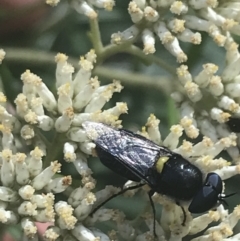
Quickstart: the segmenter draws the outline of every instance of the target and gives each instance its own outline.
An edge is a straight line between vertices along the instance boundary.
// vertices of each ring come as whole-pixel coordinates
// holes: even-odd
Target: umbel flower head
[[[113,108],[104,111],[100,110],[112,96],[113,92],[120,92],[122,87],[117,80],[108,85],[100,86],[97,77],[90,77],[96,57],[94,51],[90,51],[86,56],[80,59],[80,69],[74,78],[72,76],[74,69],[67,61],[67,56],[59,53],[56,57],[57,66],[56,73],[56,81],[57,97],[49,90],[40,77],[27,70],[20,76],[23,82],[22,91],[15,100],[16,107],[14,112],[8,112],[8,103],[4,94],[0,92],[0,130],[2,134],[1,138],[0,197],[1,206],[0,213],[0,222],[7,224],[21,223],[25,238],[37,238],[37,228],[34,222],[50,222],[55,225],[46,231],[44,235],[46,240],[54,240],[62,235],[63,230],[72,230],[70,236],[75,234],[81,229],[85,230],[80,222],[87,216],[95,199],[95,195],[91,191],[95,186],[95,182],[91,177],[91,171],[88,166],[86,156],[90,151],[85,144],[86,136],[81,126],[82,121],[93,119],[99,121],[121,125],[118,116],[128,110],[125,103],[119,103]],[[68,202],[62,201],[54,202],[55,194],[65,191],[72,182],[71,176],[62,176],[61,171],[61,164],[55,160],[53,153],[57,149],[64,154],[64,159],[68,162],[73,162],[82,177],[82,186],[70,191]],[[52,144],[44,137],[44,132],[49,132],[56,136]],[[5,52],[1,50],[1,60],[5,57]]]
[[[95,144],[88,139],[88,134],[82,125],[85,121],[101,122],[117,128],[121,127],[120,115],[127,112],[127,107],[125,103],[118,103],[110,109],[102,110],[105,104],[112,96],[114,92],[119,92],[123,89],[119,82],[115,81],[111,84],[100,86],[97,77],[92,77],[93,64],[97,58],[92,50],[80,59],[80,70],[73,76],[74,69],[67,61],[67,56],[59,53],[56,57],[57,64],[55,85],[57,94],[53,94],[40,77],[27,70],[21,76],[23,83],[22,91],[15,100],[16,108],[10,114],[6,98],[2,92],[0,96],[0,130],[2,134],[1,140],[0,195],[0,222],[10,225],[20,223],[23,229],[23,238],[28,240],[33,238],[37,239],[37,228],[34,222],[52,222],[51,226],[45,231],[44,236],[45,240],[84,240],[91,241],[100,240],[104,241],[122,239],[148,240],[152,237],[153,223],[152,215],[144,212],[139,214],[138,222],[132,222],[126,218],[123,212],[104,208],[100,209],[91,217],[88,217],[92,209],[112,195],[117,193],[120,189],[107,185],[103,190],[93,193],[96,181],[91,177],[92,171],[88,165],[88,155],[94,155]],[[216,157],[222,150],[236,145],[236,134],[231,134],[214,142],[207,137],[195,144],[180,139],[184,131],[190,135],[197,136],[199,131],[192,123],[183,118],[179,124],[171,127],[169,135],[162,139],[158,126],[160,121],[152,114],[140,133],[158,144],[163,145],[180,154],[193,163],[201,168],[204,173],[214,171],[220,175],[223,180],[227,179],[239,173],[239,165],[230,166],[228,161]],[[200,241],[212,238],[216,240],[226,240],[231,236],[240,216],[238,205],[231,214],[221,205],[215,210],[194,218],[188,212],[186,225],[182,226],[182,211],[173,201],[156,193],[153,201],[162,205],[162,217],[157,217],[156,232],[159,240],[179,240],[188,235],[195,234],[207,228],[208,224],[218,221],[214,226],[208,229],[196,239]],[[62,176],[61,171],[61,164],[55,160],[55,154],[58,150],[63,154],[65,161],[73,163],[81,177],[82,184],[76,188],[70,187],[72,180],[71,176]],[[94,227],[96,223],[108,221],[110,219],[112,228],[107,235]],[[55,193],[67,193],[66,201],[55,201]],[[142,187],[139,191],[143,198],[147,196],[146,187]],[[56,137],[49,141],[45,137],[49,134]],[[138,190],[128,192],[129,196],[134,195]],[[240,236],[237,234],[229,239],[236,240]],[[133,185],[133,181],[128,181],[124,186]],[[144,228],[140,225],[141,221],[146,224]],[[187,207],[187,203],[182,205]]]
[[[179,82],[184,90],[173,93],[172,97],[175,101],[180,111],[181,117],[184,117],[187,124],[191,123],[195,128],[199,128],[201,133],[211,138],[211,140],[216,141],[220,138],[229,136],[232,131],[231,126],[231,119],[233,118],[240,119],[240,104],[239,100],[240,92],[240,82],[239,84],[240,76],[240,55],[238,49],[238,45],[229,34],[226,38],[224,47],[226,50],[225,65],[223,69],[219,69],[217,65],[210,63],[204,64],[202,70],[197,75],[193,76],[189,71],[187,65],[181,65],[177,70],[177,74]],[[239,163],[239,140],[237,140],[236,145],[229,148],[227,150],[229,154],[235,163]],[[188,135],[188,131],[187,133],[188,137],[195,139],[196,135]]]
[[[181,1],[169,0],[153,0],[149,1],[143,0],[133,0],[129,2],[128,11],[133,23],[134,24],[122,32],[119,32],[112,35],[112,43],[117,44],[121,44],[129,42],[133,43],[140,37],[143,43],[143,50],[145,54],[151,54],[155,52],[155,42],[160,41],[165,48],[177,59],[177,62],[181,63],[187,61],[187,56],[181,48],[181,42],[189,43],[197,45],[201,43],[201,32],[206,32],[214,41],[218,46],[222,47],[225,45],[227,36],[231,33],[238,35],[240,34],[240,21],[239,17],[240,9],[240,5],[236,1],[198,0]]]

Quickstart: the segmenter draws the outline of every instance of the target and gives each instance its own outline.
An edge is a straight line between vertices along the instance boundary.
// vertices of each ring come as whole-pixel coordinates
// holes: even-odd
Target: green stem
[[[144,64],[148,65],[152,64],[152,60],[151,60],[145,55],[141,49],[135,46],[130,43],[126,43],[126,44],[117,45],[113,44],[108,45],[105,47],[103,49],[101,53],[98,57],[98,61],[99,63],[103,62],[108,58],[116,54],[121,53],[128,53],[139,58]]]
[[[161,67],[170,73],[175,76],[176,72],[175,68],[174,68],[170,66],[164,61],[154,55],[148,55],[144,54],[142,50],[138,47],[134,46],[132,42],[126,42],[128,43],[118,45],[114,44],[110,44],[104,47],[103,46],[100,33],[98,20],[96,19],[91,19],[89,20],[90,26],[90,31],[89,36],[90,38],[97,55],[98,63],[101,63],[108,58],[118,53],[128,53],[139,58],[144,64],[149,65],[153,63],[154,63]]]
[[[91,19],[89,20],[90,26],[90,31],[89,36],[93,45],[94,50],[95,49],[97,56],[100,56],[103,50],[103,46],[101,38],[101,35],[98,22],[98,21],[97,17],[96,19]]]
[[[119,45],[111,44],[103,48],[101,55],[98,56],[98,61],[101,62],[113,55],[117,54],[118,53],[128,53],[139,58],[144,64],[149,65],[153,63],[157,64],[159,66],[164,69],[168,72],[175,76],[176,76],[176,69],[167,64],[166,62],[159,58],[154,55],[148,55],[144,54],[142,50],[139,48],[129,43],[127,43]]]
[[[28,64],[32,66],[35,65],[56,65],[55,59],[56,53],[44,51],[35,50],[27,48],[11,48],[6,47],[2,48],[6,51],[6,56],[3,62],[19,63]],[[79,69],[78,60],[74,58],[74,63],[75,63],[74,67],[78,66]]]
[[[140,49],[135,46],[130,42],[123,44],[120,45],[110,44],[105,47],[103,47],[99,26],[97,19],[91,19],[89,20],[90,26],[90,30],[89,34],[88,34],[90,38],[94,48],[97,55],[98,63],[101,63],[106,59],[115,54],[125,52],[125,53],[129,53],[138,57],[147,65],[151,64],[151,61],[150,61],[146,59],[146,55]]]

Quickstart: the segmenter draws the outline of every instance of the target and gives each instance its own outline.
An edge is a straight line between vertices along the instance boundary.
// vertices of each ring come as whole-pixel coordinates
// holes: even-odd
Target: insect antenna
[[[118,196],[125,193],[125,192],[129,190],[133,190],[141,187],[147,184],[144,183],[140,183],[134,186],[131,186],[121,190],[121,191],[115,194],[114,194],[108,198],[103,202],[93,209],[89,215],[91,216],[99,209],[109,201]]]
[[[228,207],[229,206],[227,202],[227,201],[224,200],[224,199],[232,196],[236,194],[236,193],[237,192],[226,195],[222,195],[224,194],[220,195],[219,199],[220,203],[222,203],[226,206]]]

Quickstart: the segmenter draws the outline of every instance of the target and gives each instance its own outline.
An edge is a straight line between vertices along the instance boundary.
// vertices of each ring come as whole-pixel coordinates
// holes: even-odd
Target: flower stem
[[[142,50],[138,47],[134,46],[132,42],[126,42],[128,43],[118,45],[114,44],[110,44],[104,47],[103,46],[100,33],[99,26],[97,19],[91,19],[89,20],[90,26],[90,31],[89,36],[93,45],[93,47],[96,51],[98,64],[103,62],[108,58],[118,53],[128,53],[139,58],[144,64],[149,65],[153,63],[154,63],[161,67],[171,74],[176,75],[176,70],[158,57],[154,55],[148,55],[144,54]]]
[[[139,48],[135,46],[128,43],[119,45],[111,44],[105,47],[102,52],[100,56],[98,56],[98,61],[101,62],[113,55],[119,53],[128,53],[139,58],[143,63],[147,65],[151,65],[153,63],[157,64],[159,66],[164,69],[168,72],[173,75],[176,75],[176,69],[167,64],[167,63],[154,55],[148,55],[144,54],[142,50]]]
[[[90,26],[90,31],[89,36],[93,45],[93,47],[97,55],[98,56],[102,54],[103,50],[103,46],[101,38],[101,34],[99,28],[98,20],[97,18],[95,19],[91,19],[89,20]]]

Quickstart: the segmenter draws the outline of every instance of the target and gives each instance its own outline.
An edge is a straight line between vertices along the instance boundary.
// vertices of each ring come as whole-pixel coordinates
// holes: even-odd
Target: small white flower
[[[55,209],[58,216],[58,221],[57,221],[61,229],[65,229],[69,230],[73,229],[77,221],[77,220],[73,215],[73,208],[65,202],[61,201],[60,201],[55,204]]]
[[[77,224],[75,228],[72,230],[72,234],[74,235],[77,240],[82,241],[91,241],[96,239],[95,235],[88,229],[81,224],[79,224],[81,223]]]
[[[55,178],[48,183],[44,188],[47,192],[50,192],[55,194],[56,193],[60,193],[66,190],[68,186],[69,187],[72,183],[72,179],[71,176],[64,176],[66,177]]]
[[[28,218],[24,218],[23,220],[22,218],[21,225],[24,231],[24,233],[28,238],[32,238],[36,235],[34,234],[37,234],[37,228],[34,222],[32,222],[34,221]]]
[[[55,161],[50,164],[52,165],[48,167],[38,174],[32,181],[32,185],[36,190],[40,190],[41,189],[46,185],[47,185],[55,173],[60,172],[60,170],[61,164],[56,161]]]

